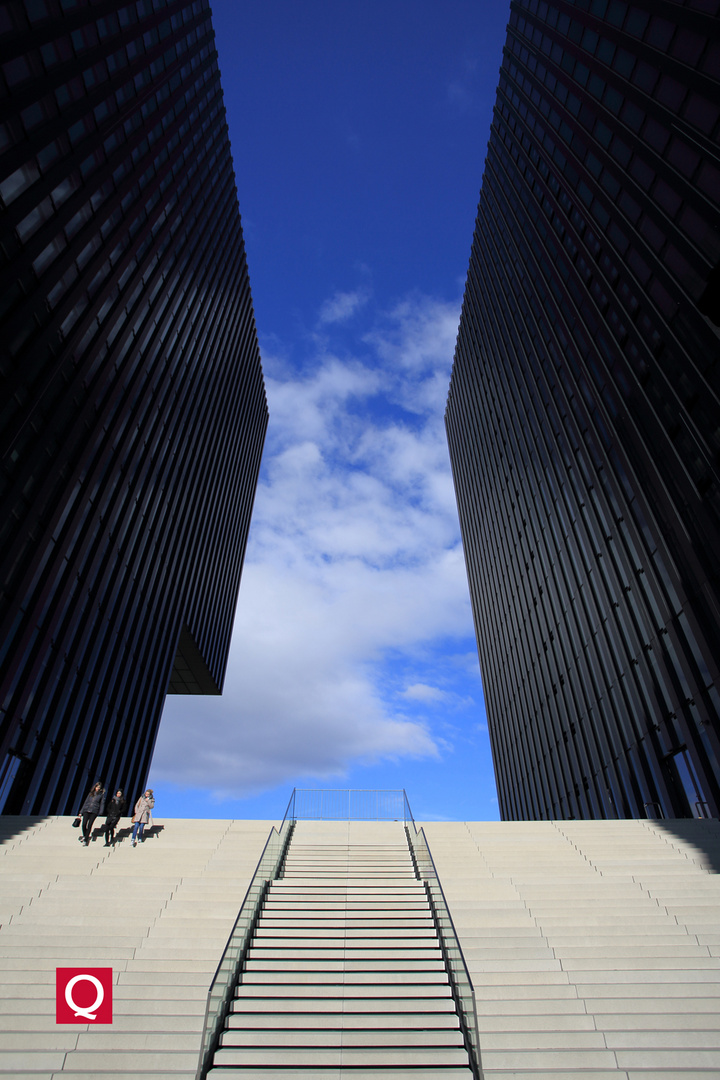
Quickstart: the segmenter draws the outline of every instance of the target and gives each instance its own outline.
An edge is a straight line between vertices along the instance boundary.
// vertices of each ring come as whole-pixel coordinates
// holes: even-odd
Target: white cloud
[[[349,292],[337,292],[329,299],[325,301],[320,310],[319,321],[321,325],[346,322],[356,314],[369,301],[370,293],[368,289],[362,287]]]
[[[404,408],[419,415],[435,414],[441,418],[444,413],[451,366],[458,329],[459,307],[429,298],[416,297],[403,300],[390,313],[384,325],[367,334],[365,340],[374,346],[382,360],[406,376],[398,380],[395,390],[398,403]]]
[[[404,697],[414,700],[426,702],[443,702],[448,700],[450,696],[447,692],[443,691],[438,688],[421,683],[409,685],[403,693]]]
[[[239,796],[300,777],[339,778],[353,763],[398,758],[433,758],[444,752],[446,733],[433,729],[422,707],[459,699],[450,686],[440,691],[422,678],[423,663],[432,665],[448,648],[454,658],[449,666],[460,672],[471,632],[468,593],[442,417],[460,306],[417,297],[400,304],[363,337],[363,359],[342,360],[323,350],[300,373],[264,357],[271,420],[239,601],[224,695],[220,699],[169,698],[153,764],[153,778]],[[197,737],[200,711],[203,737]]]

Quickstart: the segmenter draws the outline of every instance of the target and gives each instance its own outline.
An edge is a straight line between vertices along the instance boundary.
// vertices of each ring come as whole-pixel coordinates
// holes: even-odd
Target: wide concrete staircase
[[[0,818],[0,1080],[135,1080],[195,1080],[208,988],[237,914],[238,898],[245,894],[272,823],[268,822],[170,820],[162,831],[134,849],[126,839],[111,850],[99,840],[84,848],[67,818]],[[113,1023],[109,1025],[55,1023],[55,968],[60,967],[113,967]]]
[[[424,826],[475,988],[485,1080],[716,1080],[720,1075],[720,821],[624,822],[434,822]],[[2,818],[0,822],[0,1080],[195,1080],[209,986],[270,830],[270,821],[169,821],[161,834],[134,849],[126,841],[113,850],[80,844],[68,818]],[[217,1064],[212,1080],[228,1077],[374,1077],[469,1077],[468,1063],[441,1065],[434,1049],[445,1035],[455,1041],[440,1052],[459,1054],[458,1025],[446,978],[429,963],[438,958],[431,922],[420,905],[400,908],[395,901],[424,899],[410,869],[402,826],[388,822],[299,822],[286,879],[274,885],[218,1058],[243,1052],[242,1064]],[[55,966],[112,966],[114,984],[113,1025],[55,1024]],[[402,872],[351,873],[350,856],[364,849],[388,857],[394,846]],[[294,861],[305,847],[316,847],[311,870]],[[421,961],[399,973],[388,960]],[[401,1053],[401,1064],[382,1065],[389,1051]],[[321,871],[319,859],[332,854],[341,858]],[[316,976],[319,964],[328,965],[324,981]],[[305,1050],[317,1056],[300,1065]],[[323,1048],[332,1055],[318,1065]]]
[[[214,1080],[236,1075],[251,1080],[293,1075],[398,1079],[409,1077],[471,1080],[472,1076],[445,965],[422,881],[416,880],[403,825],[397,822],[323,822],[299,821],[289,849],[284,876],[271,884],[210,1076]]]
[[[720,821],[618,821],[429,823],[425,828],[475,989],[485,1080],[718,1080],[720,1073]]]

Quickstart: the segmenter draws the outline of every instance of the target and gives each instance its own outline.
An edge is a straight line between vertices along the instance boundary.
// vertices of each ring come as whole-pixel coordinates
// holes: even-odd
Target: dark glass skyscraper
[[[133,794],[146,780],[165,693],[220,693],[267,420],[264,389],[208,0],[8,0],[0,5],[0,274],[0,451],[2,456],[0,534],[0,807],[6,812],[72,812],[96,776]]]
[[[502,814],[509,819],[717,816],[720,808],[720,223],[720,28],[716,0],[573,0],[513,0],[489,145],[446,416]]]

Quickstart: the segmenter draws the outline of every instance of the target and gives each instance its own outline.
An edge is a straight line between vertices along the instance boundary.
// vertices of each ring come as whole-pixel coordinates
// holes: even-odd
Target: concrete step
[[[333,1028],[324,1028],[320,1030],[295,1029],[245,1030],[229,1029],[223,1033],[221,1041],[222,1048],[239,1047],[257,1048],[264,1047],[313,1048],[374,1048],[389,1047],[393,1048],[426,1046],[435,1048],[446,1047],[463,1047],[463,1039],[459,1029],[441,1029],[429,1030],[409,1028],[355,1029],[346,1029],[341,1017],[337,1017],[340,1022]]]
[[[384,985],[386,989],[395,984],[409,988],[413,986],[440,986],[447,993],[448,980],[445,972],[419,970],[412,973],[402,969],[390,970],[379,968],[375,970],[340,970],[335,972],[326,970],[281,970],[273,971],[253,968],[242,972],[242,987],[261,986],[279,985],[316,986],[339,984],[345,986],[361,986]]]
[[[422,904],[426,890],[413,887],[404,890],[373,887],[357,888],[353,889],[329,887],[321,890],[296,890],[289,887],[279,888],[270,888],[265,902],[303,904],[322,903],[349,903],[360,904],[365,902],[402,903],[416,902]],[[284,884],[288,885],[287,878]]]
[[[295,1070],[298,1066],[317,1068],[358,1066],[377,1070],[392,1067],[408,1068],[414,1065],[429,1067],[467,1067],[467,1054],[464,1048],[402,1045],[391,1047],[364,1047],[360,1048],[323,1047],[313,1048],[292,1046],[255,1048],[221,1047],[214,1056],[214,1066],[239,1066],[245,1068],[251,1066],[282,1066],[289,1070]],[[607,1052],[608,1060],[613,1058],[612,1052]]]
[[[328,974],[342,972],[350,973],[371,972],[406,972],[409,979],[420,974],[446,970],[441,954],[436,957],[413,960],[402,957],[386,957],[374,959],[367,957],[340,957],[336,959],[323,957],[306,957],[296,958],[289,949],[285,956],[269,957],[253,952],[245,962],[244,974],[269,973],[323,972]]]
[[[327,1011],[330,1005],[326,1005],[326,1011],[297,1013],[279,1012],[275,1014],[263,1011],[250,1014],[232,1013],[228,1019],[227,1029],[240,1028],[247,1032],[266,1030],[278,1030],[285,1031],[291,1028],[303,1031],[316,1031],[336,1028],[341,1021],[343,1031],[356,1030],[373,1032],[386,1029],[401,1030],[415,1029],[426,1030],[459,1030],[458,1018],[455,1013],[406,1011],[401,1013],[395,1012],[376,1012],[350,1013],[340,1009],[336,1012]],[[342,1004],[343,999],[338,999],[338,1004]]]
[[[296,926],[300,929],[311,927],[342,927],[346,926],[360,930],[378,927],[400,927],[413,928],[415,927],[434,926],[429,909],[424,912],[408,913],[404,912],[369,915],[365,918],[350,912],[342,916],[329,914],[323,919],[317,912],[299,912],[293,917],[289,912],[280,916],[270,911],[262,921],[262,927]]]
[[[273,948],[284,949],[290,947],[297,949],[329,949],[344,948],[352,950],[367,948],[375,948],[380,950],[393,949],[412,949],[423,950],[437,948],[437,937],[431,930],[420,932],[409,931],[402,935],[397,933],[380,937],[374,933],[369,935],[358,932],[347,932],[347,936],[343,937],[334,933],[323,935],[317,933],[309,935],[276,935],[258,929],[253,938],[253,948]]]
[[[244,987],[231,1004],[231,1012],[251,1015],[287,1013],[337,1013],[371,1015],[378,1012],[389,1015],[410,1013],[414,1015],[437,1013],[449,1013],[455,1016],[455,1003],[447,993],[433,993],[432,988],[412,986],[408,987],[383,985],[362,993],[362,988],[352,987],[341,987],[323,986],[297,988],[293,987]]]
[[[264,903],[263,908],[268,916],[281,917],[344,917],[349,916],[355,919],[366,916],[371,918],[390,917],[405,914],[415,916],[427,913],[427,903],[420,899],[403,901],[379,896],[373,899],[359,901],[329,900],[321,902],[305,901],[298,899],[277,902],[272,896]]]
[[[369,888],[367,883],[370,878],[373,888],[397,887],[400,880],[406,881],[411,887],[415,880],[414,873],[399,875],[376,874],[360,871],[356,874],[346,876],[347,888]],[[284,884],[289,887],[291,883],[310,886],[317,889],[318,883],[326,879],[330,885],[338,878],[328,873],[308,874],[295,874],[286,871],[283,880]]]
[[[428,942],[425,948],[419,948],[414,944],[396,943],[386,948],[373,947],[366,944],[358,947],[340,945],[328,947],[324,942],[315,946],[296,946],[289,944],[282,946],[270,946],[257,939],[248,952],[248,957],[254,960],[280,961],[285,962],[289,959],[318,961],[325,960],[341,961],[345,959],[356,961],[367,959],[375,961],[394,960],[421,962],[442,960],[442,954],[438,943]]]
[[[431,917],[428,922],[420,926],[398,927],[373,927],[370,932],[362,927],[346,926],[334,927],[321,924],[306,930],[304,926],[292,924],[289,928],[280,930],[266,929],[265,922],[257,928],[253,941],[286,941],[293,939],[299,942],[316,941],[323,942],[338,939],[338,934],[343,933],[351,946],[357,941],[372,941],[377,942],[391,940],[414,942],[435,941],[437,936]]]
[[[299,1080],[341,1080],[472,1080],[472,1071],[467,1067],[425,1067],[416,1065],[383,1067],[382,1069],[353,1066],[345,1068],[334,1065],[326,1066],[315,1065],[307,1067],[295,1064],[293,1068],[293,1077]],[[282,1080],[287,1080],[288,1072],[281,1067],[255,1067],[211,1069],[207,1076],[213,1080]],[[619,1080],[616,1073],[611,1077],[605,1073],[591,1076],[590,1080]],[[142,1080],[156,1080],[155,1075],[145,1076]],[[540,1077],[540,1080],[557,1080],[553,1077]],[[581,1080],[571,1075],[564,1080]],[[80,1080],[79,1077],[69,1077],[68,1080]],[[693,1077],[684,1080],[697,1080]],[[115,1080],[115,1076],[108,1079]]]
[[[309,917],[295,920],[288,918],[269,917],[262,924],[263,928],[278,932],[284,932],[295,926],[306,936],[308,931],[321,931],[327,928],[335,932],[345,929],[360,930],[363,934],[386,931],[394,935],[397,931],[433,928],[432,917],[428,912],[428,916],[367,919],[342,918],[322,919]]]

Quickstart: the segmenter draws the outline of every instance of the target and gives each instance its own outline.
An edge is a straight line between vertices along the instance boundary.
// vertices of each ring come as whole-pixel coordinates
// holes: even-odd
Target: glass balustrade
[[[208,996],[197,1080],[206,1076],[219,1041],[241,973],[243,963],[271,881],[281,876],[285,856],[295,822],[294,811],[295,792],[293,792],[283,821],[279,829],[272,828],[247,891],[211,985]]]
[[[481,1057],[474,990],[449,909],[430,850],[424,830],[417,828],[405,794],[405,819],[409,845],[418,878],[424,882],[449,976],[471,1064],[476,1078],[482,1080]]]

